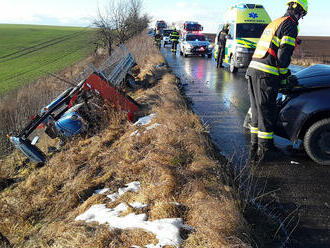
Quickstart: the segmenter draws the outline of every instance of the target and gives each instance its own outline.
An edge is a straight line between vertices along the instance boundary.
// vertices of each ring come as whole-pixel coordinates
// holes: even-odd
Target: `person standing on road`
[[[174,53],[176,53],[177,49],[177,46],[179,39],[180,36],[178,31],[177,31],[175,27],[174,30],[171,32],[170,37],[172,44],[172,50],[170,50]]]
[[[218,49],[217,64],[217,68],[219,68],[223,67],[222,63],[225,55],[226,42],[228,33],[229,31],[227,23],[226,25],[224,25],[219,35],[218,40],[218,45],[219,45]]]
[[[273,140],[275,126],[277,117],[276,104],[276,100],[279,90],[290,86],[292,81],[290,79],[291,71],[287,68],[290,64],[292,55],[297,44],[298,26],[298,20],[304,17],[308,11],[308,4],[307,0],[291,0],[287,3],[288,7],[286,14],[281,18],[275,20],[266,27],[258,43],[251,62],[248,68],[246,75],[248,82],[248,86],[252,113],[251,126],[251,145],[250,158],[262,161],[270,161],[276,159],[279,155],[279,151],[275,148]]]
[[[155,44],[158,49],[162,48],[161,47],[161,43],[162,35],[161,36],[160,32],[157,32],[154,37]]]

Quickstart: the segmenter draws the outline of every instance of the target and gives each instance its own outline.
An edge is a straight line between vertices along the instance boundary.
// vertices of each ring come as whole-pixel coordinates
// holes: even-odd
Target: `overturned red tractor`
[[[100,118],[98,111],[96,108],[95,100],[107,103],[111,106],[122,111],[126,112],[129,120],[133,120],[135,115],[139,110],[139,104],[120,90],[121,86],[127,79],[129,75],[128,73],[135,63],[133,58],[126,47],[122,46],[97,70],[92,68],[84,72],[79,80],[79,82],[76,86],[68,88],[49,104],[42,109],[40,113],[35,116],[17,136],[9,136],[11,143],[33,162],[42,163],[46,161],[46,156],[36,145],[39,139],[38,135],[31,140],[28,138],[36,129],[41,127],[45,128],[45,132],[51,139],[58,138],[63,142],[74,136],[88,131],[91,127],[95,126]]]

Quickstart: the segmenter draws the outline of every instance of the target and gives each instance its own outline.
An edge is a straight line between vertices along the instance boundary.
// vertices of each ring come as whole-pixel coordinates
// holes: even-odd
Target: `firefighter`
[[[161,47],[161,42],[162,36],[159,31],[155,34],[154,39],[154,41],[157,48],[160,49]]]
[[[277,94],[281,88],[292,87],[291,73],[288,67],[291,61],[291,57],[295,49],[297,43],[298,27],[298,21],[306,15],[308,11],[308,4],[307,0],[290,0],[288,3],[288,8],[285,15],[269,24],[265,29],[258,43],[251,62],[248,68],[246,75],[248,82],[248,86],[252,113],[251,126],[251,142],[250,159],[262,161],[270,161],[275,159],[278,155],[279,150],[275,148],[273,140],[275,124],[277,119],[276,102]]]
[[[179,39],[180,36],[178,31],[177,31],[175,27],[174,30],[171,32],[170,37],[172,43],[172,47],[171,51],[174,53],[176,53],[177,49],[177,46]]]
[[[218,40],[219,47],[218,49],[217,64],[217,68],[222,67],[223,67],[222,63],[225,55],[225,51],[227,36],[229,31],[228,26],[229,25],[224,25],[219,35]]]

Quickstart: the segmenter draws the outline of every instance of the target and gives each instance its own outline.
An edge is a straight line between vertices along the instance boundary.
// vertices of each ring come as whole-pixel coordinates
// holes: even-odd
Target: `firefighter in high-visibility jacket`
[[[276,104],[276,100],[279,90],[288,86],[290,81],[290,77],[291,73],[288,67],[291,61],[291,57],[297,44],[298,26],[298,20],[304,17],[308,11],[308,4],[307,0],[290,0],[288,3],[288,9],[285,15],[281,18],[275,20],[266,27],[258,43],[251,62],[246,73],[246,77],[248,80],[248,85],[252,114],[250,130],[251,130],[251,147],[250,156],[254,159],[261,161],[270,161],[278,157],[278,150],[275,148],[273,140],[275,126],[277,117]]]
[[[172,44],[172,50],[170,50],[174,53],[176,53],[177,49],[177,45],[179,41],[179,37],[180,37],[179,33],[176,29],[175,27],[174,30],[171,32],[170,37]]]

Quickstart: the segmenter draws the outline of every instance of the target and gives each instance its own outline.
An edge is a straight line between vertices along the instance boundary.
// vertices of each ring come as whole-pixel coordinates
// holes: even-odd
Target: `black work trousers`
[[[176,52],[177,51],[177,47],[178,41],[172,41],[172,52]]]
[[[254,74],[247,76],[248,82],[248,88],[250,99],[252,116],[251,121],[251,142],[254,146],[254,144],[258,143],[258,145],[267,149],[273,147],[273,134],[276,123],[277,117],[277,111],[276,100],[278,93],[280,83],[278,78],[271,77],[267,77],[252,73]]]
[[[225,56],[225,53],[226,41],[220,41],[218,50],[217,63],[217,68],[222,67],[223,60]]]

